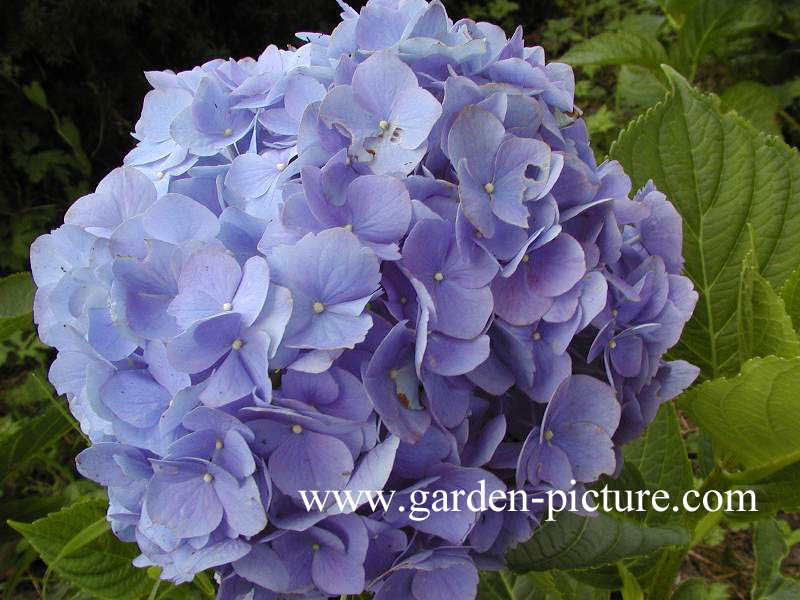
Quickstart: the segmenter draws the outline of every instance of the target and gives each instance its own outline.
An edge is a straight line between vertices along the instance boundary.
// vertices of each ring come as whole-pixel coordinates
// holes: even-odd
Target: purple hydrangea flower
[[[421,493],[454,495],[509,490],[538,500],[549,490],[578,490],[619,469],[620,447],[642,433],[660,406],[691,384],[699,370],[685,361],[664,361],[694,309],[698,296],[682,273],[682,223],[670,201],[650,183],[631,198],[631,181],[617,162],[595,163],[568,65],[546,62],[542,47],[526,47],[521,27],[510,38],[496,25],[449,18],[440,0],[370,0],[359,12],[342,3],[342,20],[330,35],[301,33],[299,48],[268,47],[258,58],[212,60],[187,72],[147,72],[151,86],[133,133],[137,145],[117,168],[66,212],[64,225],[33,242],[30,261],[37,288],[34,311],[40,337],[59,351],[48,376],[93,444],[76,458],[80,473],[108,488],[110,527],[120,539],[139,545],[138,567],[158,566],[162,578],[183,583],[205,569],[215,569],[221,600],[323,597],[373,592],[376,598],[469,599],[477,594],[478,566],[502,569],[506,549],[535,535],[541,508],[526,512],[474,510],[464,506],[417,521],[399,509]],[[331,498],[308,510],[302,491],[353,493],[355,505],[340,506]],[[388,507],[357,497],[362,489],[397,492]]]

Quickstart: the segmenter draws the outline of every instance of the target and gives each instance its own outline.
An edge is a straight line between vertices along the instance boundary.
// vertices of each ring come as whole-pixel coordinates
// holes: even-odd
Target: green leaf
[[[610,591],[598,589],[580,582],[573,578],[567,573],[555,570],[543,572],[533,572],[519,575],[505,571],[499,572],[481,572],[477,596],[477,600],[608,600]]]
[[[686,16],[694,7],[697,3],[697,0],[657,0],[662,10],[668,17],[675,27],[681,27],[685,20]]]
[[[780,107],[784,108],[790,105],[795,99],[800,98],[800,78],[796,78],[772,87],[771,89],[778,101]]]
[[[627,519],[602,513],[591,517],[569,512],[561,512],[555,521],[544,523],[527,542],[518,545],[510,550],[506,556],[509,567],[516,572],[539,571],[554,569],[581,569],[607,564],[629,557],[646,555],[665,546],[684,544],[688,542],[688,534],[684,529],[677,527],[648,527]]]
[[[6,438],[0,440],[0,483],[13,473],[24,468],[30,459],[60,439],[72,429],[72,424],[56,406],[52,406],[43,414],[30,420],[21,428]]]
[[[620,562],[617,565],[623,585],[621,590],[622,600],[644,600],[644,593],[639,583],[633,574],[626,568],[624,564]]]
[[[663,46],[655,38],[630,32],[619,33],[611,32],[605,32],[573,46],[560,60],[576,66],[599,65],[637,65],[657,70],[662,63],[666,63],[668,59]]]
[[[41,108],[46,110],[48,109],[46,93],[38,81],[34,81],[30,84],[22,87],[22,90],[25,96],[32,102]]]
[[[733,378],[712,380],[689,389],[683,396],[683,405],[690,414],[692,419],[746,468],[763,476],[776,471],[800,459],[800,393],[800,358],[788,359],[767,357],[752,359],[744,364],[740,374]]]
[[[726,600],[730,598],[727,585],[717,583],[712,583],[700,578],[689,578],[682,583],[675,591],[671,597],[671,600]]]
[[[81,530],[76,532],[61,548],[55,558],[49,562],[48,567],[42,582],[43,591],[44,590],[51,571],[59,565],[61,560],[65,557],[73,554],[110,530],[110,525],[104,513],[95,521],[89,524]]]
[[[786,311],[784,303],[766,279],[759,274],[753,249],[745,255],[742,266],[737,317],[739,337],[740,361],[743,363],[752,357],[773,355],[788,358],[797,357],[800,353],[800,345],[791,320]]]
[[[622,105],[637,108],[647,108],[655,104],[663,98],[667,92],[667,86],[650,69],[635,65],[623,65],[619,72],[616,88],[616,99]]]
[[[646,485],[646,489],[653,491],[664,490],[668,492],[670,498],[678,498],[687,490],[693,488],[693,476],[676,411],[673,403],[666,403],[660,407],[655,418],[640,438],[626,445],[623,450],[626,464],[630,463],[636,466]],[[659,512],[650,508],[645,519],[648,524],[660,524],[675,520],[676,513],[671,511]]]
[[[55,562],[64,547],[81,532],[104,518],[106,503],[101,501],[90,501],[74,505],[29,524],[11,521],[10,525],[22,534],[48,564],[63,578],[95,597],[117,600],[137,599],[147,595],[153,584],[144,570],[136,569],[131,562],[139,553],[135,545],[121,542],[109,530],[80,546],[80,552],[65,555]]]
[[[788,466],[753,483],[732,485],[731,490],[739,492],[746,492],[751,491],[755,496],[755,503],[758,513],[734,511],[726,514],[729,519],[749,521],[770,516],[781,510],[792,513],[800,511],[800,462]],[[745,502],[749,502],[749,499],[745,498]]]
[[[800,596],[800,581],[789,578],[781,574],[780,569],[781,562],[788,554],[790,549],[788,525],[784,522],[771,519],[757,523],[754,527],[753,545],[756,563],[753,576],[754,582],[751,596],[752,600],[794,600]]]
[[[722,49],[726,41],[736,36],[740,36],[755,29],[768,26],[774,19],[774,12],[769,2],[753,1],[743,3],[738,0],[700,0],[687,15],[683,24],[678,33],[677,44],[685,56],[689,67],[690,79],[693,79],[696,68],[708,53]]]
[[[680,343],[670,351],[672,357],[686,359],[701,367],[704,378],[737,373],[739,366],[738,332],[736,317],[741,262],[750,245],[747,227],[751,223],[757,238],[756,254],[761,274],[774,286],[779,287],[798,263],[796,241],[800,236],[800,154],[781,141],[759,132],[734,113],[722,114],[713,98],[699,93],[671,68],[664,67],[673,88],[664,100],[628,125],[611,148],[610,157],[620,161],[636,187],[641,187],[651,178],[673,203],[683,218],[683,250],[686,274],[691,278],[700,296],[696,310],[685,328]]]
[[[780,291],[780,295],[784,303],[785,308],[791,319],[795,331],[800,331],[800,266],[794,270],[784,283]]]
[[[778,122],[777,114],[780,107],[778,98],[771,88],[755,81],[741,81],[727,88],[721,95],[723,110],[733,110],[748,120],[757,128],[769,134],[781,135],[781,129]]]
[[[655,14],[645,13],[637,13],[635,14],[630,14],[623,18],[619,25],[620,31],[636,33],[641,35],[655,37],[662,28],[666,20],[664,16]]]
[[[0,279],[0,341],[7,339],[11,334],[28,326],[32,323],[32,311],[35,288],[30,273],[17,273]]]

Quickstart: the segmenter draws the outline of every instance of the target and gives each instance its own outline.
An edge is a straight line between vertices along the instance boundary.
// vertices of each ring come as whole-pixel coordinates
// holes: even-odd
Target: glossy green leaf
[[[752,225],[757,242],[756,255],[760,274],[777,289],[794,269],[800,259],[796,248],[800,233],[800,155],[783,142],[758,131],[735,113],[722,114],[714,98],[702,94],[690,86],[683,77],[667,67],[666,71],[673,89],[664,100],[635,120],[622,132],[610,151],[611,158],[619,160],[637,188],[652,179],[674,204],[684,219],[683,246],[686,273],[692,280],[700,296],[696,309],[677,346],[670,351],[673,357],[686,359],[701,367],[704,378],[737,373],[739,366],[738,331],[736,315],[741,262],[750,246],[748,224]]]

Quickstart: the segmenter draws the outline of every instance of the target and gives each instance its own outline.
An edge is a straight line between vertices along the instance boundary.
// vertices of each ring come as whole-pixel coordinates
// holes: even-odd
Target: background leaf
[[[630,32],[605,32],[573,46],[560,60],[576,66],[595,65],[622,65],[627,64],[643,66],[657,70],[661,64],[667,62],[666,52],[661,44],[653,37]]]
[[[700,578],[689,578],[683,582],[675,591],[671,597],[671,600],[728,600],[729,596],[729,592],[727,586],[723,584],[708,582]]]
[[[32,312],[35,289],[30,273],[17,273],[0,279],[0,341],[5,340],[13,333],[28,326],[32,323]]]
[[[752,600],[792,600],[800,597],[800,581],[783,576],[780,571],[781,562],[789,553],[790,545],[788,525],[784,522],[771,519],[757,523],[754,527],[753,545],[756,562],[752,595]]]
[[[5,438],[0,439],[0,482],[26,466],[29,460],[63,437],[73,426],[58,407],[52,406],[43,413],[43,414],[28,421],[21,428]]]
[[[777,118],[777,113],[780,107],[778,98],[771,88],[758,82],[748,80],[737,83],[729,87],[721,94],[723,110],[734,110],[749,121],[757,128],[769,134],[780,135],[781,131]]]

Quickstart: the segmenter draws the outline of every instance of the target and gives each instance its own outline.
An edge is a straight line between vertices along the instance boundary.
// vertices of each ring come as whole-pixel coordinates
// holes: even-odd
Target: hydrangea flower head
[[[422,493],[460,493],[518,490],[529,496],[587,485],[621,468],[619,447],[640,435],[660,406],[690,384],[699,371],[687,362],[663,360],[693,311],[698,296],[682,272],[680,216],[652,182],[631,196],[631,182],[617,162],[595,163],[580,111],[573,106],[574,80],[568,65],[546,62],[541,47],[525,48],[521,28],[510,38],[494,24],[450,20],[440,0],[370,0],[359,12],[342,3],[342,19],[331,34],[298,34],[304,44],[286,51],[270,45],[257,59],[213,60],[187,72],[148,72],[151,85],[133,135],[138,144],[98,186],[68,209],[62,226],[31,245],[36,321],[41,339],[59,350],[49,377],[93,443],[77,457],[79,472],[109,489],[109,520],[116,535],[141,549],[136,566],[159,566],[163,578],[182,583],[206,568],[216,570],[221,599],[334,596],[372,592],[376,598],[463,599],[476,595],[477,565],[501,567],[506,549],[537,534],[539,507],[530,512],[441,511],[416,521],[398,507]],[[308,511],[302,492],[396,490],[392,506],[385,508],[362,499],[347,510],[328,500]]]

